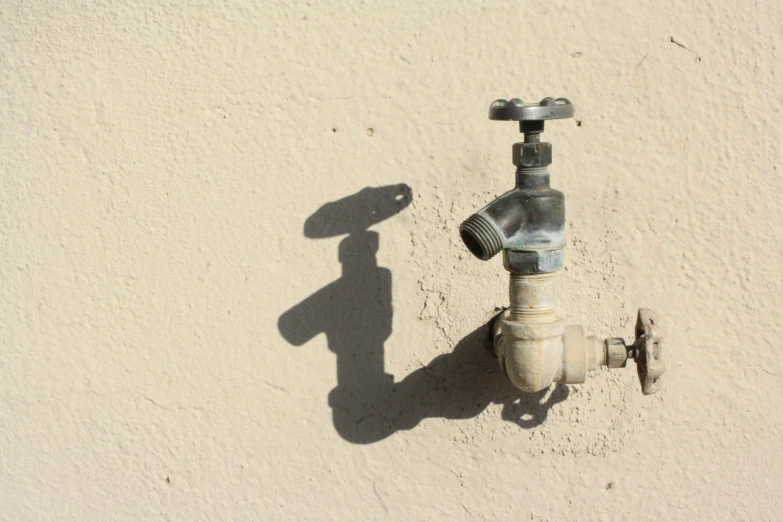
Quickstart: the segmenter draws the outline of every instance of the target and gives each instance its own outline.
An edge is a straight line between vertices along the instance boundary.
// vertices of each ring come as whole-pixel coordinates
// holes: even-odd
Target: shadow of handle
[[[525,429],[530,429],[540,425],[547,419],[548,412],[554,405],[567,399],[570,391],[566,385],[560,384],[556,384],[546,401],[541,402],[549,390],[547,389],[538,392],[527,394],[522,398],[516,401],[505,403],[500,416],[505,420],[516,424]]]
[[[355,194],[325,204],[306,220],[304,226],[304,235],[309,238],[325,238],[357,233],[367,230],[371,226],[381,222],[395,215],[407,207],[412,202],[412,190],[407,184],[399,184],[379,187],[368,187]]]

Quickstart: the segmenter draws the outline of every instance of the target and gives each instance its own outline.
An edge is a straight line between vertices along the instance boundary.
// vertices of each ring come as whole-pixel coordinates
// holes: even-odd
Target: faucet
[[[516,387],[526,392],[536,392],[549,387],[552,382],[572,384],[585,382],[587,372],[601,367],[624,368],[629,359],[634,359],[643,394],[652,394],[659,390],[665,367],[662,350],[663,335],[656,313],[648,308],[638,310],[634,341],[627,345],[622,338],[609,338],[601,342],[594,336],[587,336],[581,326],[567,326],[556,310],[557,301],[555,275],[562,268],[565,243],[565,199],[563,193],[550,187],[549,165],[552,161],[552,145],[539,140],[546,121],[574,117],[574,106],[568,99],[547,97],[537,103],[525,103],[519,98],[494,100],[489,109],[489,120],[518,121],[525,140],[512,146],[512,158],[516,169],[516,187],[500,196],[464,221],[459,227],[460,237],[470,252],[480,260],[488,260],[503,251],[503,267],[510,273],[509,296],[510,306],[495,318],[492,329],[494,350],[503,373]]]

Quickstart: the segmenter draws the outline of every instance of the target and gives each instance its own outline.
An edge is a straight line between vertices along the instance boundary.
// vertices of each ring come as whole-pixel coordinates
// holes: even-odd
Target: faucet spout
[[[517,187],[503,194],[471,216],[460,225],[460,236],[467,247],[478,259],[487,260],[493,257],[502,250],[529,251],[533,252],[559,250],[565,247],[565,209],[563,193],[549,187],[549,170],[545,167],[519,167],[517,173]]]

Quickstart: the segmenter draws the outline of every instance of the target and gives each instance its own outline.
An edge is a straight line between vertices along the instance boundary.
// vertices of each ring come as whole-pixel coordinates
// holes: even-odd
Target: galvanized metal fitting
[[[625,344],[622,338],[607,338],[605,341],[606,358],[607,366],[610,368],[620,368],[625,367],[628,357],[628,352]]]

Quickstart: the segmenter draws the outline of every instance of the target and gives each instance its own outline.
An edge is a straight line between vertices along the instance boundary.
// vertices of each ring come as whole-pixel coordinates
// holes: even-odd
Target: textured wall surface
[[[781,2],[671,2],[648,6],[625,2],[240,2],[4,2],[0,14],[0,520],[642,520],[783,519],[783,363],[780,358],[783,243]],[[549,123],[544,139],[553,143],[552,185],[566,193],[568,246],[559,284],[562,317],[594,334],[631,336],[637,307],[654,307],[666,323],[668,372],[662,393],[642,397],[633,368],[595,373],[586,384],[523,396],[503,381],[484,345],[486,320],[507,301],[507,276],[498,258],[480,263],[460,243],[456,227],[470,213],[513,185],[510,145],[520,137],[514,125],[486,119],[490,100],[517,96],[527,100],[566,95],[577,106],[576,119]]]

